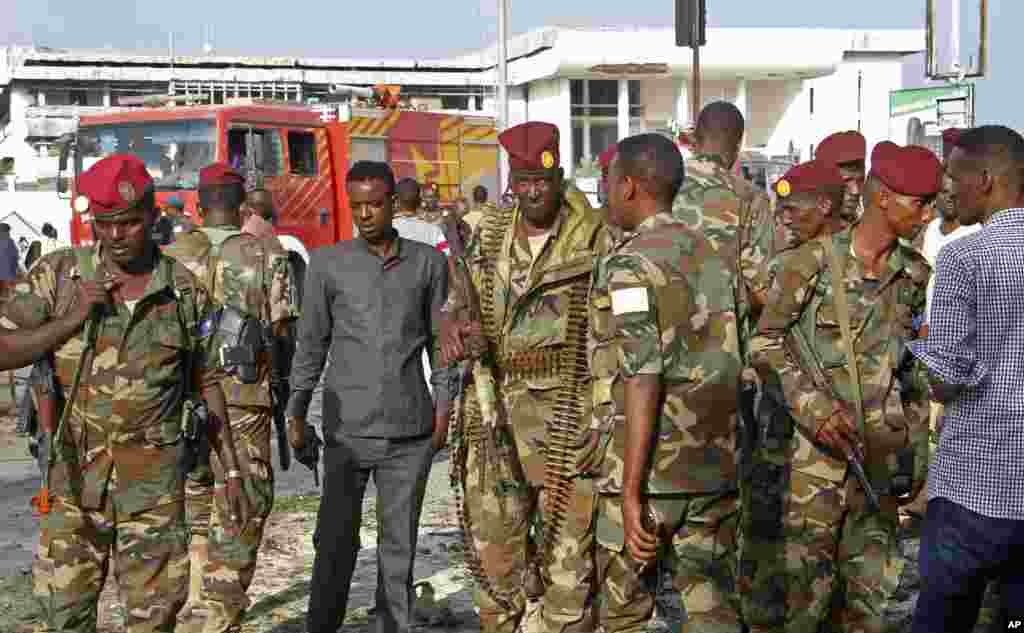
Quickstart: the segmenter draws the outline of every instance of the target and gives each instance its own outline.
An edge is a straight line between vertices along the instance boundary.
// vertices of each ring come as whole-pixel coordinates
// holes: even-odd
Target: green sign
[[[911,114],[935,109],[937,100],[955,98],[970,98],[972,85],[956,85],[925,88],[890,91],[890,113],[892,117]]]

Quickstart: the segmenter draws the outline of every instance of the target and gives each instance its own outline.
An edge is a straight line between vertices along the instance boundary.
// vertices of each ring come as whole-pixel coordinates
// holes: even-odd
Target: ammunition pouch
[[[226,342],[220,349],[221,362],[227,372],[244,384],[256,384],[259,380],[258,362],[260,354],[266,347],[263,334],[263,327],[260,321],[229,305],[221,308],[217,321],[217,329]]]
[[[190,474],[195,473],[201,476],[201,471],[209,468],[209,456],[210,448],[208,434],[208,424],[209,414],[205,401],[189,399],[185,401],[182,407],[181,430],[179,440],[177,444],[177,473],[179,481],[183,482]]]

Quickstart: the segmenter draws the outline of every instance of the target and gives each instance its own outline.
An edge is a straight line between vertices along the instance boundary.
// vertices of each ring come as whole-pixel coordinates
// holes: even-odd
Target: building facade
[[[272,98],[303,102],[325,98],[333,84],[358,85],[397,84],[416,107],[496,114],[496,47],[444,60],[367,60],[207,56],[193,57],[16,47],[0,50],[0,172],[16,190],[43,189],[56,173],[55,139],[74,128],[74,116],[117,105],[121,97],[166,94],[201,94],[215,104],[231,97]],[[905,87],[903,68],[908,57],[920,54],[926,44],[924,30],[855,31],[826,29],[722,29],[708,29],[708,44],[701,50],[701,102],[724,99],[735,103],[749,120],[744,149],[771,157],[807,160],[822,137],[838,129],[860,129],[872,144],[890,137],[890,93]],[[654,130],[673,135],[692,122],[690,89],[691,51],[674,45],[674,31],[669,28],[583,28],[547,27],[512,38],[508,44],[510,125],[531,119],[548,121],[561,127],[561,164],[570,176],[593,176],[593,159],[610,144],[632,133]]]

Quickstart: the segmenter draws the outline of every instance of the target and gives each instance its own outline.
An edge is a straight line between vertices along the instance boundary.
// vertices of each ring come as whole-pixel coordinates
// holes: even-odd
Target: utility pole
[[[690,90],[692,101],[691,117],[695,121],[700,111],[702,103],[700,89],[700,47],[706,44],[706,0],[675,0],[676,20],[676,45],[680,47],[690,47],[692,51],[691,85]]]
[[[504,131],[509,126],[507,38],[508,0],[498,0],[498,41],[497,45],[498,53],[498,80],[497,84],[498,94],[498,132]],[[499,177],[499,185],[503,193],[505,189],[507,176],[504,169],[505,161],[504,152],[500,151],[498,169]]]

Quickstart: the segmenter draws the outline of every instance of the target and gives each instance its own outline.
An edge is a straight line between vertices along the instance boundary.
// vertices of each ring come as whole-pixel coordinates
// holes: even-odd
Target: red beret
[[[852,162],[866,160],[866,139],[860,132],[848,131],[835,133],[827,137],[819,144],[815,156],[817,160],[833,163],[837,165]]]
[[[617,144],[612,144],[603,152],[599,155],[598,162],[602,171],[609,170],[610,164],[617,154]]]
[[[559,167],[559,132],[557,126],[544,122],[527,122],[508,129],[499,135],[499,142],[509,154],[509,170],[545,171],[554,170]]]
[[[81,213],[88,211],[94,215],[110,217],[135,208],[144,199],[146,192],[153,188],[153,181],[142,161],[134,155],[126,154],[115,154],[98,161],[77,178],[75,209]]]
[[[843,188],[845,184],[841,173],[835,164],[819,160],[815,160],[797,165],[789,169],[785,175],[775,183],[774,188],[777,194],[782,198],[801,193],[816,193],[830,188],[839,189]]]
[[[245,181],[244,177],[236,171],[229,165],[225,163],[215,163],[201,169],[199,173],[199,187],[239,184],[244,185]]]
[[[948,128],[942,132],[943,147],[942,150],[944,159],[948,158],[951,153],[953,148],[958,144],[960,137],[964,130],[957,128]]]
[[[872,153],[871,174],[877,177],[890,189],[898,194],[921,197],[936,195],[941,188],[943,168],[935,154],[928,149],[918,146],[902,147],[887,141],[877,144]]]

